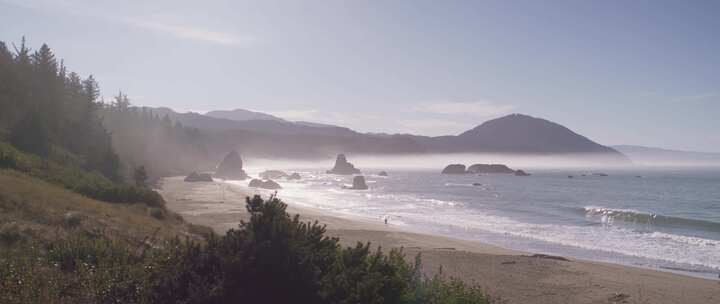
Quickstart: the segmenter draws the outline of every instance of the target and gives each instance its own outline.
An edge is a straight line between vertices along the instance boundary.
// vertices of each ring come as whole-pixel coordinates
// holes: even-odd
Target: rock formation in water
[[[475,164],[468,167],[467,172],[475,174],[512,174],[516,176],[529,176],[530,174],[522,170],[514,170],[505,165],[501,164]]]
[[[203,173],[199,174],[196,172],[192,172],[183,180],[186,182],[213,182],[213,180],[211,174]]]
[[[380,171],[378,174],[378,176],[383,176],[387,177],[388,175],[389,174],[385,171]]]
[[[296,173],[293,173],[289,176],[286,178],[289,180],[299,180],[301,179],[301,175],[299,173],[295,172]]]
[[[505,165],[499,164],[474,164],[467,168],[468,173],[481,174],[513,174],[516,172]]]
[[[263,172],[258,175],[263,179],[273,179],[286,178],[289,176],[286,172],[279,170],[267,170]]]
[[[344,154],[338,154],[335,164],[333,169],[327,171],[327,173],[332,174],[346,175],[359,174],[360,170],[354,167],[354,165],[348,162]]]
[[[530,176],[530,174],[522,170],[519,170],[519,169],[514,172],[515,177],[516,176]]]
[[[249,178],[243,169],[243,164],[241,159],[237,151],[232,151],[227,155],[220,164],[215,174],[215,177],[226,179],[237,180],[243,180]]]
[[[452,164],[447,166],[447,167],[443,169],[442,174],[463,174],[467,173],[466,168],[466,166],[462,164]]]
[[[451,164],[446,167],[442,172],[442,174],[464,174],[468,173],[475,174],[512,174],[516,176],[529,176],[530,174],[522,170],[514,170],[510,168],[505,165],[499,164],[474,164],[466,169],[465,165],[461,164]]]
[[[273,190],[282,188],[278,183],[274,181],[269,179],[264,181],[259,179],[252,179],[249,184],[248,186],[250,187],[257,188],[268,189]]]
[[[353,183],[352,187],[345,187],[346,189],[359,190],[367,190],[368,188],[364,176],[355,176],[353,179]]]

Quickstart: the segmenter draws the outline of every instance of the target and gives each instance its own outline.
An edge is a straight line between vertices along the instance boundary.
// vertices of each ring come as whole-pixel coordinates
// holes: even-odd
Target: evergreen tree
[[[147,186],[147,182],[148,176],[146,171],[145,166],[140,166],[135,168],[133,176],[134,178],[135,184],[137,187],[141,187],[143,188]]]
[[[31,111],[17,124],[12,129],[10,133],[10,142],[21,150],[41,156],[46,157],[50,154],[50,148],[47,129],[40,115],[36,111]]]
[[[100,95],[99,87],[96,80],[91,76],[84,80],[77,74],[68,70],[62,61],[59,62],[49,45],[43,44],[36,52],[31,52],[23,38],[19,46],[13,45],[14,53],[9,51],[6,44],[0,42],[0,140],[4,133],[8,133],[7,138],[19,148],[43,156],[49,156],[53,146],[77,155],[87,169],[100,172],[110,178],[118,180],[120,164],[118,156],[113,150],[111,138],[100,118],[98,99]]]
[[[114,97],[114,101],[112,105],[117,111],[122,112],[127,112],[129,109],[131,104],[126,94],[125,93],[124,95],[122,91],[120,91],[117,96]]]

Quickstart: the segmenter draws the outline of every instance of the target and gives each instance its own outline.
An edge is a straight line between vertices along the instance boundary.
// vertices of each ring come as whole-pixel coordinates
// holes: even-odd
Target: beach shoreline
[[[289,214],[299,214],[304,221],[317,221],[327,226],[327,235],[339,238],[343,245],[352,246],[359,242],[371,242],[373,247],[380,247],[384,250],[401,247],[409,258],[421,254],[426,275],[433,275],[442,267],[443,273],[480,286],[490,295],[501,298],[509,303],[715,303],[720,301],[720,282],[665,271],[599,262],[572,259],[566,260],[551,256],[535,256],[531,253],[507,249],[479,242],[448,237],[404,231],[396,226],[384,224],[380,219],[373,221],[340,216],[286,202]],[[272,192],[218,182],[210,183],[184,183],[181,176],[163,179],[160,191],[166,201],[169,209],[181,215],[189,222],[210,227],[219,234],[225,233],[228,229],[237,228],[240,221],[247,216],[245,209],[245,197],[255,194],[268,195]]]

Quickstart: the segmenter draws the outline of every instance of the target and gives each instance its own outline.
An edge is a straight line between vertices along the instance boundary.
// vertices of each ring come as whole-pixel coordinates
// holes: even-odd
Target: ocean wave
[[[582,209],[586,217],[593,218],[598,218],[602,223],[611,225],[619,221],[626,223],[637,224],[648,226],[701,230],[713,232],[720,232],[720,223],[716,222],[696,219],[691,219],[679,217],[667,216],[654,213],[646,212],[630,209],[619,209],[591,206],[587,206]]]
[[[414,218],[420,227],[444,226],[455,227],[456,232],[466,231],[474,229],[494,233],[535,240],[594,251],[613,253],[636,257],[682,264],[683,268],[704,272],[708,271],[715,272],[720,269],[720,241],[696,237],[659,232],[645,233],[619,227],[596,227],[550,224],[534,224],[521,222],[505,217],[485,214],[477,212],[462,214],[420,214],[408,213],[400,214],[406,219]]]
[[[703,272],[720,270],[720,241],[715,237],[720,230],[720,223],[708,221],[669,216],[630,209],[607,208],[598,206],[567,206],[577,217],[603,223],[605,225],[584,225],[530,222],[516,218],[472,200],[457,187],[474,187],[470,184],[449,183],[444,184],[452,195],[442,196],[413,193],[404,187],[402,192],[388,193],[382,181],[368,191],[354,192],[340,189],[339,185],[349,180],[321,175],[314,179],[306,178],[302,183],[290,184],[279,192],[292,203],[325,210],[339,215],[382,222],[382,218],[389,217],[391,225],[401,226],[405,229],[482,240],[488,234],[492,235],[486,240],[506,244],[533,244],[540,243],[539,248],[546,248],[546,244],[560,245],[567,248],[606,253],[610,256],[617,254],[650,261],[648,265],[682,270]],[[687,235],[687,231],[710,231],[710,234]],[[432,186],[444,185],[433,179]],[[637,229],[641,225],[647,227],[651,229]],[[653,229],[662,226],[671,229]],[[497,197],[499,193],[490,193]],[[662,261],[657,265],[653,261]]]
[[[445,183],[445,186],[448,187],[475,187],[475,186],[469,183]]]

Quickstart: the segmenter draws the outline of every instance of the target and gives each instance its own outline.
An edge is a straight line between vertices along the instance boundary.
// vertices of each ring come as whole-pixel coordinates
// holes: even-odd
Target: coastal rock
[[[474,186],[480,186],[484,185],[481,183],[476,183],[478,182],[471,184]]]
[[[505,165],[499,164],[474,164],[467,168],[467,172],[477,174],[515,174],[516,172]]]
[[[328,174],[351,175],[354,174],[359,174],[360,170],[354,167],[354,165],[348,162],[344,154],[338,154],[335,164],[333,169],[327,171]]]
[[[515,176],[530,176],[530,174],[522,170],[516,170],[514,173]]]
[[[443,169],[442,174],[463,174],[467,173],[466,168],[466,166],[462,164],[452,164],[447,166],[447,167]]]
[[[355,176],[353,179],[353,186],[351,187],[345,187],[346,189],[359,190],[367,190],[368,188],[364,176]]]
[[[283,171],[279,170],[267,170],[263,172],[258,175],[263,179],[272,179],[287,178],[289,175]]]
[[[243,169],[243,164],[241,159],[237,151],[233,151],[226,155],[225,157],[218,167],[215,176],[219,178],[237,180],[243,180],[249,178]]]
[[[293,173],[289,176],[286,178],[289,180],[299,180],[301,179],[301,175],[299,173],[295,172],[296,173]]]
[[[192,172],[183,180],[186,182],[213,182],[213,180],[211,174],[203,173],[199,174],[196,172]]]
[[[249,182],[248,186],[250,187],[257,188],[262,188],[264,185],[264,181],[259,179],[253,179]]]
[[[592,173],[593,176],[607,177],[608,175],[609,174],[603,173]]]
[[[387,177],[388,175],[389,174],[385,171],[380,171],[378,174],[378,176],[383,176]]]
[[[282,188],[278,183],[272,180],[268,179],[269,180],[252,179],[249,184],[248,186],[250,187],[257,188],[268,189],[273,190]]]

